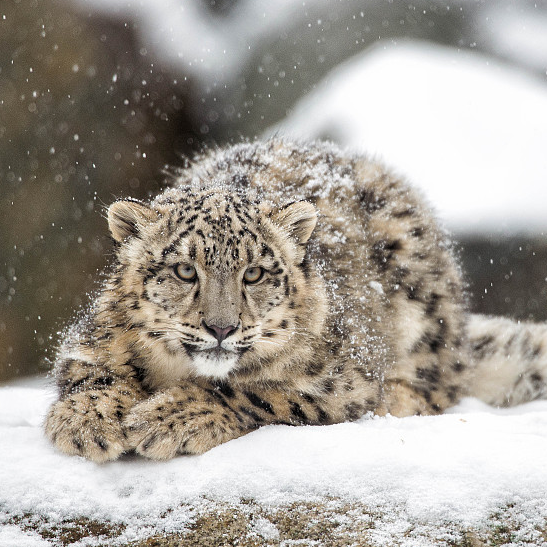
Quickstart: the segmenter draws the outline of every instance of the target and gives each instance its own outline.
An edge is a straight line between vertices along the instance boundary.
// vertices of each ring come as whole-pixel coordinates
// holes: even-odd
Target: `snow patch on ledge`
[[[385,418],[363,418],[357,422],[315,427],[268,426],[218,447],[201,456],[180,457],[168,462],[152,462],[131,455],[106,465],[97,465],[81,458],[64,456],[55,451],[44,438],[40,424],[54,395],[50,388],[17,386],[0,387],[0,522],[6,522],[6,516],[28,513],[45,516],[51,520],[80,517],[126,523],[126,538],[142,535],[142,528],[180,530],[190,519],[187,503],[199,508],[207,500],[236,503],[245,497],[264,504],[283,504],[332,496],[361,503],[384,512],[386,530],[408,529],[409,524],[430,527],[446,523],[466,526],[479,525],[493,513],[515,503],[522,518],[533,525],[544,522],[547,517],[547,401],[536,402],[506,410],[493,409],[473,399],[465,400],[447,414],[435,417]],[[0,539],[18,536],[12,525],[3,531]],[[31,539],[37,545],[42,545],[38,538]],[[266,535],[273,531],[264,529],[260,532]]]

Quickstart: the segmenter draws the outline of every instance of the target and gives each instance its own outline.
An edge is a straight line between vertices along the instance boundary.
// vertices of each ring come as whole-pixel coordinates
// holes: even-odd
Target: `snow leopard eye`
[[[197,275],[195,267],[187,264],[180,264],[175,266],[174,270],[177,277],[183,281],[188,282],[192,282],[196,280]]]
[[[264,270],[260,267],[249,267],[245,272],[244,277],[244,281],[248,284],[253,284],[258,282],[262,278]]]

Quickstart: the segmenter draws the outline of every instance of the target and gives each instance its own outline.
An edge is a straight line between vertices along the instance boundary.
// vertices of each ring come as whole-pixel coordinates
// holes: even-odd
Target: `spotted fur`
[[[359,418],[368,412],[401,416],[439,413],[471,392],[499,405],[545,395],[545,327],[521,327],[510,322],[468,316],[460,272],[445,237],[420,195],[384,166],[365,157],[349,156],[328,144],[301,145],[273,140],[263,143],[243,144],[205,154],[188,168],[174,173],[174,184],[148,204],[132,200],[116,201],[108,210],[108,221],[117,252],[110,274],[84,320],[69,329],[58,352],[55,368],[60,395],[50,410],[45,425],[47,435],[60,450],[100,462],[117,458],[121,453],[133,450],[149,458],[166,459],[183,453],[198,454],[268,423],[301,424],[331,424]],[[492,386],[493,370],[505,362],[504,384],[481,390],[477,385]],[[524,356],[518,369],[511,362]]]

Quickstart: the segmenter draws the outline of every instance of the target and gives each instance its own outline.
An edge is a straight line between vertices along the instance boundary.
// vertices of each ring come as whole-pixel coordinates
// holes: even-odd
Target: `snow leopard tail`
[[[507,407],[538,399],[547,399],[547,324],[523,322],[519,322],[504,318],[479,315],[470,315],[468,334],[471,345],[471,358],[474,371],[469,394],[495,406]]]

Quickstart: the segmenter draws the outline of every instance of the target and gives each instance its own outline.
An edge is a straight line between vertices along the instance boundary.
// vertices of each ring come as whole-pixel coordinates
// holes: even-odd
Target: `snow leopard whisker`
[[[257,343],[264,343],[272,345],[279,347],[283,347],[284,345],[282,343],[267,339],[263,338],[260,338]]]

